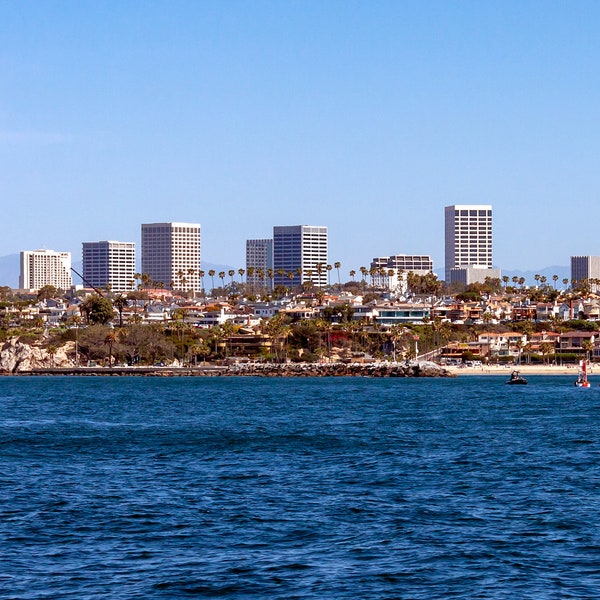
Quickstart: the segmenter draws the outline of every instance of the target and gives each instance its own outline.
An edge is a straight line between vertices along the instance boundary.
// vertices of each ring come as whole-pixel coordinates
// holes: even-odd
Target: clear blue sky
[[[431,254],[437,271],[443,267],[443,206],[456,203],[486,203],[494,206],[494,264],[506,270],[568,264],[571,254],[600,254],[600,66],[600,2],[256,1],[30,1],[0,1],[0,192],[3,228],[0,256],[43,247],[81,254],[81,242],[108,239],[138,242],[141,222],[186,221],[202,223],[202,260],[244,267],[245,239],[271,236],[273,225],[308,224],[329,226],[331,262],[341,260],[344,271],[368,264],[373,257],[406,252]]]

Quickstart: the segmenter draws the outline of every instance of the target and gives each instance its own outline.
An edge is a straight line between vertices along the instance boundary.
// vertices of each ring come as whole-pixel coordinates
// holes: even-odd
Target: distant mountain
[[[20,254],[12,254],[6,256],[0,257],[0,286],[8,286],[12,288],[18,288],[18,283],[20,271]]]
[[[536,284],[535,275],[545,276],[547,280],[546,283],[552,286],[554,285],[553,275],[557,275],[558,279],[555,286],[560,289],[565,287],[561,281],[565,278],[570,281],[570,266],[549,266],[533,271],[522,271],[518,270],[502,269],[502,276],[508,276],[511,281],[514,276],[519,278],[524,277],[526,285],[532,286]]]
[[[223,271],[226,273],[230,270],[234,270],[237,275],[238,268],[227,265],[218,264],[210,263],[202,261],[201,265],[201,269],[207,274],[209,270],[213,270],[214,269],[217,274],[221,271]]]

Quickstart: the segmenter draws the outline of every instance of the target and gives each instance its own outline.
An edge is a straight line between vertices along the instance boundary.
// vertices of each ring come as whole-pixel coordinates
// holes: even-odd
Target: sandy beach
[[[518,370],[523,376],[534,375],[549,375],[577,377],[578,369],[576,365],[528,365],[524,364],[517,366],[511,365],[508,367],[504,366],[486,365],[482,367],[462,367],[446,366],[445,368],[452,373],[458,376],[469,375],[495,375],[508,377],[513,370]],[[597,366],[592,364],[588,366],[588,375],[600,374],[600,364]]]

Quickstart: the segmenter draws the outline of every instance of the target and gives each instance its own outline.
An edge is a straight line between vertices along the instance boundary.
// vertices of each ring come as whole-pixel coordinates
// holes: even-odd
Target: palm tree
[[[317,263],[316,266],[315,266],[318,277],[318,284],[320,288],[321,286],[321,277],[323,273],[324,267],[323,263]]]
[[[264,285],[265,273],[263,269],[261,268],[257,268],[256,272],[260,282],[261,295],[263,294],[264,290]]]
[[[313,273],[312,269],[308,269],[307,268],[306,273],[312,288],[313,282],[313,278],[312,280]]]
[[[58,350],[57,346],[52,344],[48,346],[46,350],[47,352],[50,356],[52,360],[52,365],[54,368],[55,364],[55,356]]]
[[[360,273],[361,273],[363,286],[363,288],[366,283],[366,276],[368,272],[366,268],[367,267],[362,266],[359,269]]]
[[[356,274],[356,271],[354,270],[350,270],[349,273],[350,276],[353,282],[354,282],[354,278]]]
[[[120,294],[113,300],[113,305],[119,314],[119,327],[123,328],[123,311],[128,305],[128,301],[126,297]]]
[[[254,295],[254,283],[255,267],[253,266],[248,266],[247,271],[247,282],[251,282],[251,290]]]
[[[554,289],[556,289],[556,283],[559,278],[558,275],[554,274],[552,277],[554,284]]]
[[[105,345],[108,345],[109,349],[109,358],[108,360],[109,364],[109,368],[112,368],[112,352],[113,346],[116,341],[116,336],[114,332],[110,331],[106,336],[104,342]]]
[[[550,343],[552,342],[545,341],[540,344],[540,351],[544,360],[545,363],[547,363],[547,359],[546,357],[552,353],[554,349],[554,344]]]
[[[369,269],[369,273],[371,280],[371,287],[375,287],[374,286],[375,275],[378,273],[378,269],[376,267],[372,267]]]
[[[205,289],[204,280],[205,272],[204,270],[199,270],[198,273],[201,283],[202,290],[204,293]]]
[[[243,268],[239,268],[238,271],[238,273],[240,277],[240,284],[244,283],[243,282],[243,277],[245,273],[245,271]]]
[[[394,269],[391,269],[391,268],[387,270],[387,274],[388,278],[387,282],[388,288],[391,287],[391,282],[393,277],[395,273]]]
[[[590,358],[593,354],[594,346],[593,342],[590,340],[584,340],[582,343],[582,349],[585,351],[586,355],[586,360],[590,360]]]
[[[224,290],[224,281],[225,275],[226,275],[224,271],[220,271],[218,275],[222,282],[221,286]]]
[[[327,283],[329,289],[330,287],[330,273],[332,269],[332,265],[328,264],[325,267],[327,271]]]
[[[505,276],[502,276],[502,280],[504,284],[505,288],[505,290],[509,281],[509,277],[507,275],[503,275]]]
[[[334,263],[334,268],[335,268],[337,272],[338,282],[338,288],[340,291],[341,287],[340,274],[341,262],[337,261],[335,262]]]
[[[189,278],[188,280],[191,284],[192,298],[195,298],[196,282],[194,277],[196,273],[196,270],[193,268],[189,268],[188,267],[187,272]]]
[[[214,276],[216,273],[217,272],[213,269],[208,270],[208,274],[211,278],[212,284],[211,296],[214,292],[215,287],[214,282]]]

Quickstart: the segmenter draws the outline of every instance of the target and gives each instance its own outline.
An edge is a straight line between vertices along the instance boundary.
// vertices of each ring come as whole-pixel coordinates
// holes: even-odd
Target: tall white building
[[[273,239],[251,239],[246,241],[246,280],[248,284],[254,287],[265,287],[271,288],[273,280],[267,276],[269,269],[273,269],[274,265],[273,260]],[[262,279],[260,276],[261,272],[263,275]]]
[[[56,252],[52,250],[37,250],[35,251],[22,251],[20,254],[20,268],[19,287],[22,289],[28,289],[36,291],[47,285],[51,285],[59,289],[66,290],[70,288],[72,284],[71,267],[71,254],[68,252]]]
[[[445,279],[447,283],[452,283],[452,269],[461,268],[492,269],[492,205],[452,205],[445,207]]]
[[[147,274],[153,282],[162,283],[165,287],[177,290],[199,292],[200,288],[200,224],[171,222],[173,223],[161,223],[141,224],[141,258],[142,274]]]
[[[291,286],[298,286],[303,283],[312,281],[318,287],[326,286],[327,282],[328,272],[326,268],[328,259],[328,231],[326,226],[317,226],[300,225],[296,226],[275,226],[273,230],[274,279],[275,285]],[[288,273],[293,273],[293,278],[288,277]]]
[[[113,291],[122,292],[134,289],[135,259],[135,244],[131,242],[107,241],[100,241],[96,242],[82,242],[83,275],[84,285],[90,285],[97,288],[106,288],[108,284]]]

